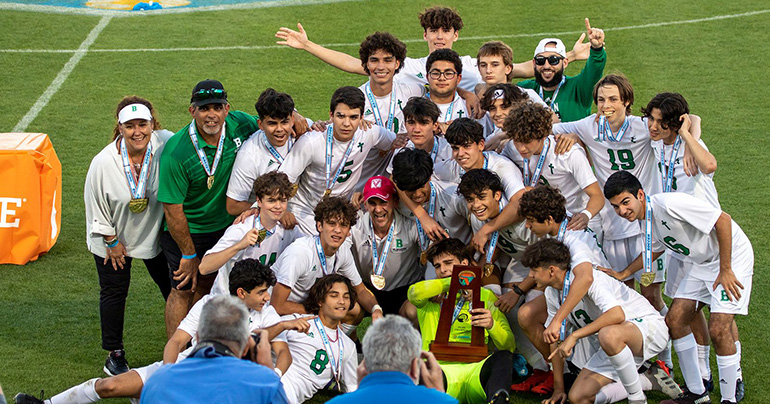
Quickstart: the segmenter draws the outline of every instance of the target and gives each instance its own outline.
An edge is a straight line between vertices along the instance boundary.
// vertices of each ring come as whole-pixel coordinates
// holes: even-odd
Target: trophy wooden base
[[[449,342],[447,343],[439,343],[434,342],[430,344],[429,350],[433,353],[437,360],[451,362],[474,363],[484,360],[488,355],[488,350],[486,345],[482,346],[473,346],[466,343]]]

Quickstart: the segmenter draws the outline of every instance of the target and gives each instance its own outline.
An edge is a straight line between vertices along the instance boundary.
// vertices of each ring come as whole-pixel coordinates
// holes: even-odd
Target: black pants
[[[106,350],[114,350],[123,349],[123,334],[125,305],[129,289],[132,258],[125,257],[126,261],[122,269],[115,270],[109,260],[104,265],[104,258],[94,254],[95,261],[99,278],[100,289],[100,310],[102,341],[102,347]],[[165,300],[168,296],[171,288],[168,276],[168,268],[165,257],[162,253],[154,258],[143,260],[150,275],[162,294]]]

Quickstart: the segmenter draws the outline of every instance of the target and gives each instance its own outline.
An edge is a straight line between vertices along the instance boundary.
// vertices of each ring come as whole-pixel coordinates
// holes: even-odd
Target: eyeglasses
[[[222,89],[217,89],[211,88],[213,89],[201,89],[196,92],[192,94],[192,101],[202,101],[212,99],[218,99],[227,100],[227,93]]]
[[[552,55],[547,57],[539,55],[534,57],[534,61],[536,65],[541,66],[545,65],[546,61],[547,60],[550,65],[554,66],[560,63],[560,61],[565,58],[557,55]]]
[[[430,78],[434,80],[438,80],[442,75],[448,80],[450,80],[454,78],[457,74],[457,72],[452,70],[441,71],[437,70],[433,70],[428,73],[428,74]]]

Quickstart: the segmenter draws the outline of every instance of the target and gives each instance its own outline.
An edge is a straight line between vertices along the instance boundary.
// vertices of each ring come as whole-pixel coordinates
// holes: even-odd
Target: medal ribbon
[[[142,167],[138,176],[138,184],[135,180],[133,166],[131,162],[125,145],[125,141],[121,138],[120,143],[120,149],[122,160],[124,173],[127,179],[131,194],[132,199],[141,199],[145,197],[147,179],[149,175],[152,149],[152,142],[148,143],[142,164]]]
[[[550,147],[551,139],[547,137],[545,140],[544,145],[539,158],[534,172],[531,181],[529,175],[529,159],[524,159],[524,183],[532,187],[536,186],[540,176],[540,174],[544,165],[544,162]]]
[[[426,251],[428,249],[430,240],[423,230],[420,220],[415,217],[417,227],[418,235],[418,239],[420,246],[422,252]],[[436,190],[434,185],[431,181],[429,183],[431,190],[429,202],[428,212],[431,217],[434,217],[436,201]]]
[[[492,263],[492,260],[496,246],[499,236],[499,231],[495,230],[491,235],[487,250],[485,260],[487,264]],[[503,208],[504,208],[502,198],[498,203],[499,208],[499,212],[502,212]]]
[[[645,231],[644,235],[643,268],[644,273],[653,273],[652,258],[652,243],[653,229],[652,218],[653,214],[649,196],[645,194],[646,202]]]
[[[194,119],[189,127],[189,135],[198,155],[200,161],[205,171],[208,176],[213,176],[215,173],[223,151],[223,146],[225,138],[225,123],[223,122],[222,128],[215,156],[212,164],[210,167],[209,165],[206,154],[199,145],[196,133],[196,127]]]
[[[568,294],[571,285],[570,274],[571,270],[567,270],[565,275],[562,292],[561,297],[561,304],[563,304]],[[560,328],[560,332],[559,337],[561,341],[564,341],[566,337],[566,331],[567,319],[565,318],[562,322]]]
[[[549,103],[549,109],[550,107],[553,111],[553,105],[563,84],[564,84],[566,80],[566,76],[562,76],[562,78],[559,84],[553,94]],[[545,99],[542,86],[540,86],[538,90],[539,94],[539,95],[544,102],[546,100]]]
[[[569,218],[565,218],[560,225],[557,235],[557,240],[561,242],[563,242],[564,237],[566,232],[566,228],[569,220]]]
[[[623,137],[625,133],[628,129],[630,125],[629,123],[630,121],[628,117],[624,118],[624,123],[618,131],[617,134],[613,135],[609,124],[606,116],[602,115],[599,119],[598,130],[598,140],[601,141],[607,140],[608,141],[619,142]]]
[[[270,230],[263,228],[260,220],[260,215],[259,215],[255,218],[253,228],[257,229],[259,235],[258,236],[258,240],[257,244],[259,244],[264,241],[267,237],[271,236],[271,235],[275,232]]]
[[[680,136],[677,136],[672,148],[668,166],[666,166],[664,158],[665,156],[665,147],[661,148],[660,158],[661,164],[661,172],[663,187],[663,192],[671,192],[672,190],[673,179],[675,168],[675,161],[682,142]]]
[[[444,117],[444,122],[449,122],[452,118],[453,108],[458,98],[460,98],[458,93],[456,92],[455,91],[454,97],[447,110]]]
[[[437,139],[434,135],[433,140],[434,144],[432,150],[430,154],[431,158],[431,160],[435,163],[437,158],[438,152],[439,151],[438,138]]]
[[[483,157],[483,169],[488,169],[488,156],[486,151],[484,151],[483,153],[482,151]],[[466,172],[461,166],[460,169],[460,176],[464,175]]]
[[[339,338],[339,327],[338,330],[338,337],[337,341],[339,356],[335,364],[334,354],[331,348],[331,344],[326,334],[324,325],[320,321],[318,317],[314,317],[314,323],[320,334],[324,345],[324,349],[331,360],[329,361],[332,368],[332,375],[339,385],[341,373],[341,362],[343,355],[343,351],[342,338]]]
[[[268,150],[275,160],[280,164],[283,164],[284,158],[275,148],[269,141],[265,133],[263,131],[262,136],[262,140],[264,145]],[[288,143],[288,151],[290,151],[292,147],[293,143],[291,136],[289,136]]]
[[[331,272],[327,273],[327,263],[325,254],[321,245],[319,236],[315,236],[315,244],[318,257],[321,263],[322,269],[324,275],[328,275],[334,272],[334,267]],[[336,264],[336,258],[335,259]]]
[[[344,154],[342,159],[339,163],[333,178],[330,177],[331,171],[333,152],[333,126],[328,124],[326,136],[326,164],[325,168],[326,188],[331,190],[333,186],[340,174],[347,160],[350,155],[356,140],[355,136],[351,139],[347,149]]]
[[[395,222],[395,218],[394,218],[384,245],[381,257],[378,260],[378,254],[376,242],[376,235],[375,235],[372,222],[370,217],[370,229],[372,241],[371,245],[372,251],[373,273],[378,276],[382,276],[386,260],[394,234]]]
[[[375,124],[384,127],[390,131],[394,132],[398,131],[393,129],[394,123],[394,119],[396,103],[395,91],[392,90],[390,94],[390,103],[387,124],[383,123],[379,109],[376,99],[371,90],[369,82],[367,82],[365,86],[365,91],[369,101],[375,120]]]

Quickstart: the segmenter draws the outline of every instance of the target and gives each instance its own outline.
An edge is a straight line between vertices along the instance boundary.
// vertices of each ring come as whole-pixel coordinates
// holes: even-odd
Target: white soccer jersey
[[[502,183],[506,199],[510,200],[515,194],[524,189],[521,172],[510,160],[492,151],[484,151],[484,156],[485,160],[484,167],[485,168],[497,174]],[[434,168],[434,175],[442,181],[459,184],[461,178],[465,171],[455,160],[450,160],[439,166]]]
[[[425,88],[423,85],[414,83],[395,83],[394,81],[392,88],[395,103],[394,120],[392,131],[396,133],[406,133],[405,120],[403,114],[403,109],[408,101],[413,97],[422,97],[425,93]],[[378,97],[371,93],[372,97],[374,97],[381,122],[380,126],[386,126],[390,112],[391,94],[382,97]],[[376,114],[372,107],[370,98],[367,93],[368,82],[358,87],[364,93],[365,99],[365,107],[363,115],[363,119],[375,123]]]
[[[574,267],[583,262],[586,262],[606,268],[611,268],[604,253],[598,243],[597,235],[589,228],[582,230],[566,230],[562,242],[569,248],[571,256],[571,267]]]
[[[443,163],[452,159],[452,151],[451,147],[444,137],[434,136],[434,148],[427,152],[431,155],[435,167]],[[388,175],[392,174],[393,168],[393,157],[401,151],[405,149],[415,149],[415,145],[409,140],[405,146],[394,151],[387,168],[387,173]]]
[[[297,195],[289,201],[289,209],[296,215],[295,210],[298,205],[312,211],[320,200],[326,188],[326,132],[311,131],[305,134],[298,139],[280,169],[287,174],[291,182],[298,184]],[[339,176],[332,186],[331,196],[340,196],[347,199],[351,196],[361,175],[365,159],[371,149],[389,151],[396,134],[376,125],[365,131],[357,130],[352,140],[343,143],[333,138],[331,169],[330,176],[333,177],[350,143],[354,142],[351,153],[346,160]]]
[[[304,302],[310,289],[315,283],[317,279],[324,276],[324,270],[316,249],[316,236],[300,237],[285,249],[271,268],[276,276],[277,282],[292,289],[288,300],[299,303]],[[355,266],[349,243],[347,239],[333,256],[326,256],[326,274],[337,273],[346,277],[351,281],[352,285],[356,286],[362,282],[361,278]]]
[[[310,320],[310,329],[306,334],[292,330],[286,332],[286,337],[292,358],[292,363],[281,379],[290,404],[301,403],[311,398],[314,394],[328,385],[334,380],[333,365],[335,369],[340,359],[340,348],[342,352],[340,377],[347,393],[357,390],[358,382],[356,369],[358,364],[355,343],[345,333],[338,329],[331,329],[318,322],[324,330],[328,343],[328,348],[324,344],[322,336],[316,325],[316,321]],[[281,320],[292,320],[302,316],[295,314],[281,317]],[[327,349],[331,350],[330,354]]]
[[[498,231],[497,249],[500,251],[500,256],[504,255],[512,259],[519,260],[523,254],[524,249],[538,239],[528,228],[527,230],[525,221],[520,221],[511,225],[504,227]],[[490,220],[482,222],[476,216],[470,213],[470,223],[474,234],[478,232],[484,224]],[[508,204],[508,200],[503,197],[502,202],[503,209]]]
[[[438,122],[443,123],[449,122],[459,118],[471,118],[465,100],[456,93],[455,94],[453,101],[449,103],[440,103],[434,102],[438,107],[440,111]],[[429,99],[429,93],[427,96]]]
[[[270,144],[262,129],[253,134],[241,145],[234,163],[227,190],[227,196],[237,201],[255,202],[255,197],[252,190],[254,181],[260,176],[268,172],[276,170],[281,165],[281,161],[271,153],[269,146],[283,159],[287,156],[294,140],[290,139],[282,147],[275,147]]]
[[[450,237],[457,238],[467,243],[471,240],[471,231],[469,223],[467,206],[463,198],[456,193],[457,185],[438,181],[431,181],[436,190],[436,195],[435,210],[433,216],[434,220],[442,227],[446,229]],[[406,217],[414,219],[414,215],[402,201],[398,207],[399,212]],[[429,200],[422,205],[426,212],[429,212]]]
[[[302,235],[298,228],[287,230],[279,223],[271,230],[272,234],[260,243],[246,248],[238,252],[223,266],[219,270],[211,291],[211,295],[224,294],[229,294],[229,275],[234,264],[241,260],[251,258],[259,260],[264,265],[271,266],[286,248]],[[238,243],[250,230],[257,227],[256,221],[259,216],[255,215],[238,224],[230,226],[219,240],[216,245],[206,252],[206,255],[223,251]]]
[[[666,248],[681,254],[683,261],[698,265],[691,275],[700,280],[714,280],[719,272],[719,246],[714,226],[722,211],[703,200],[684,193],[662,193],[650,196],[650,202],[652,207],[653,237],[653,251],[662,251]],[[732,269],[738,277],[753,275],[753,265],[748,263],[753,261],[753,251],[750,241],[737,223],[731,219],[732,229]],[[639,220],[639,228],[644,229],[644,220]]]
[[[399,287],[410,285],[423,279],[425,267],[420,264],[419,259],[421,251],[415,222],[405,217],[395,210],[394,215],[394,232],[382,274],[386,280],[386,284],[383,290],[389,291]],[[352,249],[353,255],[362,280],[366,283],[368,288],[372,288],[370,277],[373,272],[372,245],[372,236],[369,212],[359,213],[359,218],[356,225],[351,229]],[[381,259],[387,239],[387,235],[381,239],[375,235],[376,244],[378,253],[378,258]]]
[[[674,156],[674,171],[672,184],[671,188],[672,192],[682,192],[696,197],[707,202],[716,208],[720,208],[717,191],[713,181],[713,174],[704,174],[700,172],[692,178],[685,173],[683,159],[684,161],[685,146],[683,140],[676,156]],[[663,179],[671,163],[671,154],[673,149],[673,145],[666,145],[661,140],[650,142],[653,149],[657,164],[661,184],[663,184]],[[697,141],[704,149],[709,150],[701,138]],[[661,151],[663,151],[663,161],[661,161]]]
[[[404,62],[402,68],[394,77],[394,82],[405,83],[414,83],[422,85],[428,84],[426,70],[427,56],[418,59],[407,57]],[[483,80],[478,70],[476,59],[466,54],[466,56],[461,56],[462,68],[462,78],[458,86],[468,91],[474,91],[476,85],[483,82]]]

